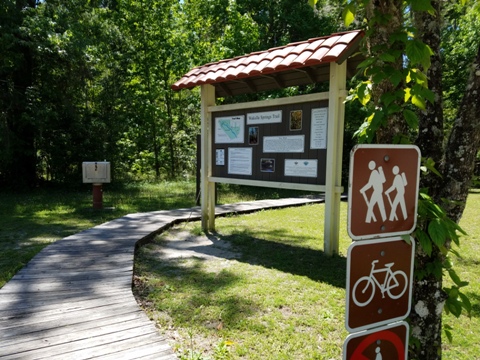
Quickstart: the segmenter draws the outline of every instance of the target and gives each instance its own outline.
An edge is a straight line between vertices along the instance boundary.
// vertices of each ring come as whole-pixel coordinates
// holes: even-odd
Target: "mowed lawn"
[[[208,235],[216,239],[228,242],[239,255],[237,259],[204,260],[196,258],[166,260],[159,257],[167,240],[175,238],[177,232],[188,230],[194,236],[203,236],[198,222],[183,224],[157,237],[154,242],[139,250],[136,262],[136,294],[149,315],[170,339],[181,359],[341,359],[343,342],[348,334],[344,326],[345,310],[346,254],[351,241],[347,234],[347,204],[342,202],[341,215],[340,256],[328,257],[323,252],[323,205],[310,205],[216,219],[216,232]],[[453,343],[449,344],[444,336],[444,359],[479,359],[480,347],[478,340],[480,333],[480,251],[480,191],[475,190],[470,193],[461,225],[469,235],[462,238],[460,250],[462,258],[453,258],[459,276],[470,283],[466,291],[473,305],[472,318],[463,316],[458,319],[450,315],[444,317],[444,322],[453,328]]]

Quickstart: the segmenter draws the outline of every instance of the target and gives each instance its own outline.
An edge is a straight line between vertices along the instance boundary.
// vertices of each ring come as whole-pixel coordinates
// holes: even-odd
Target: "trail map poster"
[[[215,143],[244,143],[245,115],[238,115],[240,116],[222,117],[215,118]]]

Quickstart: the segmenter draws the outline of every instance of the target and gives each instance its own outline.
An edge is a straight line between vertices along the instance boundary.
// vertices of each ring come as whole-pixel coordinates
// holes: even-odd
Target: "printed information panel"
[[[250,108],[236,108],[212,112],[212,126],[211,157],[216,160],[213,164],[211,176],[216,178],[235,179],[250,181],[264,181],[272,184],[276,183],[283,188],[299,188],[298,184],[321,188],[326,185],[327,153],[327,142],[329,122],[328,115],[328,101],[324,100],[310,101],[284,104],[273,101],[273,105]],[[251,148],[243,153],[240,148]]]

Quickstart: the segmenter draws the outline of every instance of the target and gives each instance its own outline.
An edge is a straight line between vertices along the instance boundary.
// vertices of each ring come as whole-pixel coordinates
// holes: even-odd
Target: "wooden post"
[[[93,183],[92,191],[93,199],[93,208],[96,209],[103,209],[103,194],[102,183]]]
[[[328,118],[326,173],[325,210],[324,221],[324,252],[328,255],[339,254],[339,229],[340,207],[341,185],[342,158],[344,127],[344,106],[346,82],[346,61],[339,65],[335,62],[330,63],[329,103]]]
[[[211,85],[207,84],[201,86],[201,214],[202,230],[206,232],[215,230],[215,187],[213,182],[209,182],[208,179],[212,174],[212,114],[208,110],[208,106],[215,106],[215,88]]]

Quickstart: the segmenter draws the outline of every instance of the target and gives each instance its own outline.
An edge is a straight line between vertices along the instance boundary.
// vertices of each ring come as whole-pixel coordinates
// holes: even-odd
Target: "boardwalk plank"
[[[157,331],[152,324],[145,324],[126,331],[120,331],[116,332],[56,345],[45,347],[39,349],[35,348],[30,348],[24,351],[2,356],[2,359],[18,359],[19,357],[23,359],[41,359],[45,358],[56,359],[56,358],[73,360],[74,359],[85,359],[93,356],[97,356],[109,353],[111,348],[115,352],[132,347],[132,341],[140,345],[142,341],[165,340],[159,336]]]
[[[133,295],[125,292],[119,293],[114,297],[113,296],[107,304],[105,302],[105,298],[101,297],[96,297],[85,300],[86,299],[81,300],[79,299],[74,302],[59,303],[54,301],[56,299],[53,299],[49,302],[44,302],[44,305],[40,306],[37,304],[33,306],[27,306],[11,308],[3,310],[0,310],[0,324],[4,321],[10,321],[16,318],[25,318],[28,316],[30,320],[37,313],[39,317],[43,318],[57,314],[62,314],[69,311],[75,311],[86,310],[94,308],[98,308],[104,306],[110,306],[116,304],[131,303]]]
[[[2,349],[14,345],[19,345],[23,343],[32,343],[35,341],[46,339],[49,341],[57,337],[64,337],[73,332],[79,334],[85,332],[89,335],[92,328],[93,329],[107,327],[132,322],[145,321],[145,313],[141,311],[131,312],[125,314],[117,314],[89,321],[78,323],[73,327],[66,329],[65,326],[59,326],[39,331],[29,332],[22,332],[21,334],[4,338],[1,339]]]
[[[115,288],[108,288],[101,291],[91,291],[91,289],[71,289],[67,292],[63,292],[33,293],[29,293],[27,297],[24,293],[19,292],[17,293],[2,293],[0,297],[0,310],[7,310],[11,308],[15,308],[20,310],[25,306],[42,306],[47,302],[53,304],[59,304],[76,301],[79,301],[92,298],[98,298],[113,297],[119,294],[123,295],[128,290]]]
[[[133,300],[127,301],[118,304],[106,305],[101,307],[97,307],[92,309],[82,309],[68,310],[46,316],[42,314],[32,314],[27,317],[1,321],[0,326],[1,331],[0,335],[3,337],[13,336],[24,333],[47,331],[56,327],[74,326],[81,323],[92,321],[96,321],[116,315],[120,316],[122,315],[136,313],[142,311]]]
[[[116,333],[133,331],[145,324],[145,319],[137,314],[132,320],[126,321],[117,321],[100,325],[96,322],[92,322],[81,324],[83,326],[76,326],[67,333],[53,330],[40,334],[36,337],[30,336],[28,341],[26,337],[21,341],[16,341],[2,342],[2,352],[5,354],[11,354],[27,352],[31,349],[38,349],[67,344],[74,342],[90,339],[96,337],[109,335]]]
[[[171,354],[169,344],[164,343],[153,342],[155,343],[145,344],[141,346],[138,346],[132,349],[123,350],[123,351],[98,357],[94,357],[94,359],[103,360],[116,360],[121,359],[125,360],[132,359],[141,359],[146,360],[150,359],[161,360],[172,360],[177,358]]]

